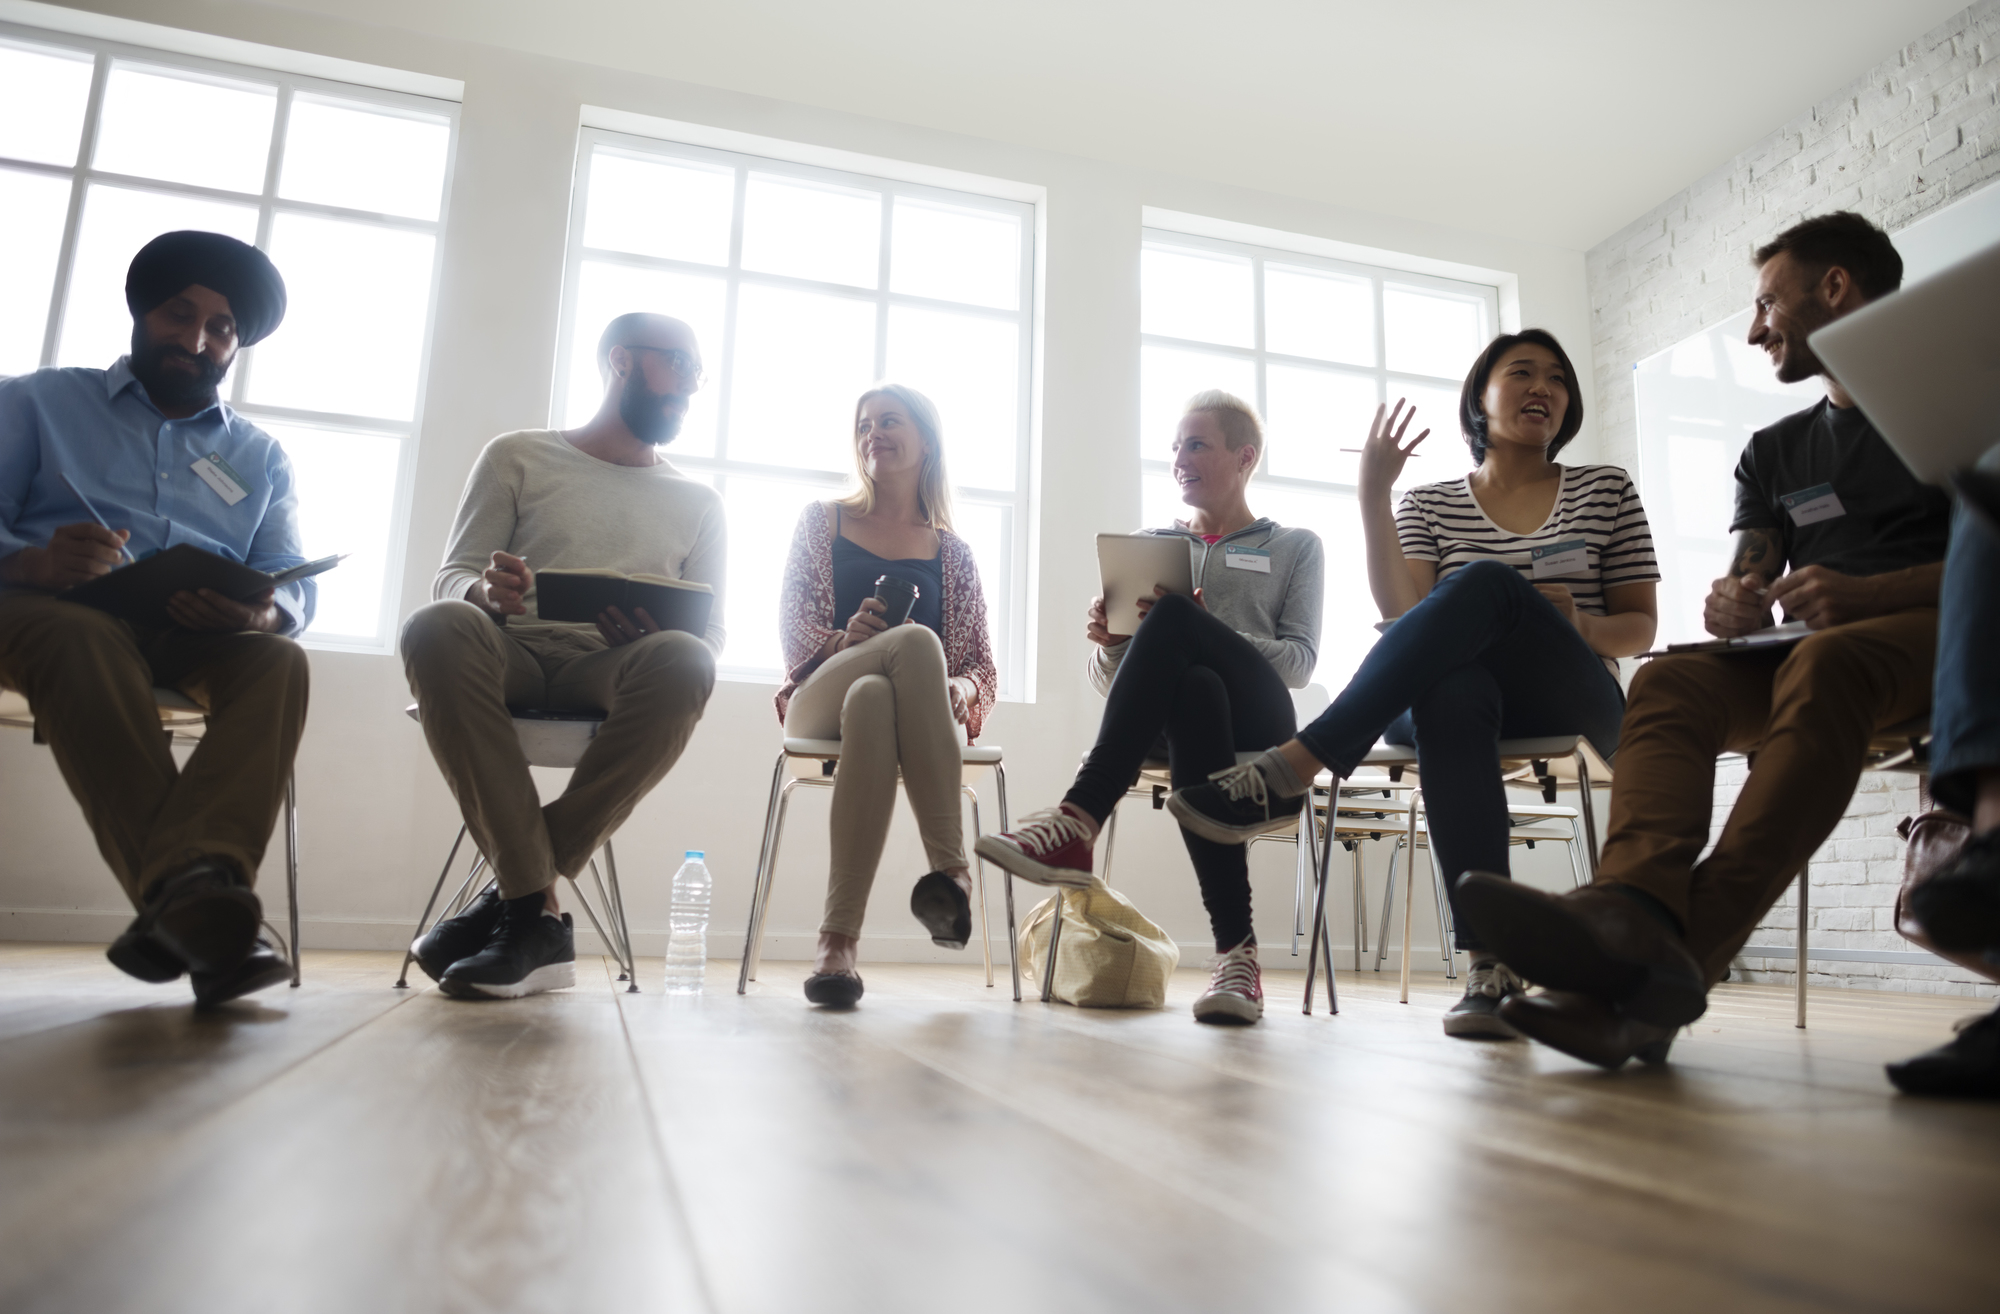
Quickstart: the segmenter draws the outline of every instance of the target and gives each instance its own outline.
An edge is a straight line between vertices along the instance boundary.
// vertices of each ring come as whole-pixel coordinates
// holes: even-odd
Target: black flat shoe
[[[810,1003],[835,1008],[851,1008],[860,1000],[864,992],[863,982],[858,973],[813,973],[804,982],[804,995]]]
[[[966,947],[971,933],[971,906],[969,897],[962,887],[943,872],[934,871],[921,878],[913,888],[910,903],[911,912],[930,933],[935,945],[960,951]]]
[[[233,969],[217,973],[191,973],[191,979],[197,1008],[208,1009],[254,992],[291,981],[292,969],[289,960],[264,938],[259,935],[250,954]]]

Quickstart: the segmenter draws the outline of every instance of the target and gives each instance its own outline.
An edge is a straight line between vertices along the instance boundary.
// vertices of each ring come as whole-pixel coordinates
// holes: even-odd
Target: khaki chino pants
[[[0,590],[0,684],[24,694],[70,790],[81,805],[101,852],[136,908],[152,882],[201,858],[221,858],[253,883],[281,806],[307,713],[309,673],[306,652],[288,638],[256,632],[208,633],[135,626],[101,611],[31,590]],[[152,693],[155,686],[176,689],[204,708],[207,728],[185,767],[176,767]]]
[[[1642,666],[1632,684],[1615,766],[1610,823],[1597,879],[1634,885],[1657,897],[1681,918],[1689,949],[1703,964],[1710,984],[1718,980],[1761,919],[1832,831],[1850,802],[1875,731],[1922,715],[1930,705],[1938,616],[1936,608],[1919,608],[1819,631],[1785,653],[1678,654]],[[1716,758],[1725,751],[1753,754],[1751,770],[1711,854],[1695,862],[1709,836]]]
[[[426,739],[475,842],[496,872],[503,898],[520,898],[544,889],[559,876],[574,876],[677,761],[704,710],[714,684],[714,656],[700,639],[684,632],[660,632],[614,649],[593,630],[551,626],[503,627],[482,609],[463,601],[441,601],[417,610],[404,625],[400,646]],[[573,772],[563,795],[543,806],[513,727],[510,707],[609,713]]]
[[[792,696],[784,729],[792,737],[841,740],[842,750],[835,778],[830,824],[831,872],[821,932],[859,938],[873,881],[887,839],[899,770],[932,871],[965,867],[960,793],[962,769],[960,728],[952,715],[943,648],[936,634],[924,625],[906,623],[837,654],[818,667]]]

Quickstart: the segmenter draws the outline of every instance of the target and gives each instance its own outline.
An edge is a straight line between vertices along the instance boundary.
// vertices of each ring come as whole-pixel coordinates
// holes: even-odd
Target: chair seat
[[[508,708],[526,762],[533,767],[564,769],[575,767],[606,718],[607,713],[600,711],[552,711],[528,708]],[[413,703],[406,707],[406,715],[413,721],[421,721],[419,706]]]
[[[837,739],[821,739],[788,737],[783,740],[783,751],[787,756],[837,761],[841,754],[841,741]],[[995,745],[967,745],[960,748],[962,765],[996,765],[1003,761],[1004,747]]]
[[[201,725],[205,718],[205,711],[199,704],[176,690],[156,687],[151,691],[164,726],[169,729],[195,728]],[[0,726],[28,729],[34,729],[33,712],[25,695],[11,690],[0,690]]]

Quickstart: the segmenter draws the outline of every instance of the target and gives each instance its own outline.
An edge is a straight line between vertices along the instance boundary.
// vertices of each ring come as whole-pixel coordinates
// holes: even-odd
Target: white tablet
[[[1097,548],[1108,626],[1114,636],[1129,636],[1136,632],[1141,616],[1135,603],[1141,598],[1152,599],[1155,586],[1163,587],[1170,592],[1191,595],[1194,587],[1191,555],[1188,539],[1140,534],[1130,535],[1098,534]]]
[[[1810,334],[1809,344],[1914,474],[1924,482],[1943,485],[1954,471],[1972,466],[2000,437],[2000,348],[1996,348],[1995,306],[2000,303],[2000,242],[1951,267],[1873,303]]]

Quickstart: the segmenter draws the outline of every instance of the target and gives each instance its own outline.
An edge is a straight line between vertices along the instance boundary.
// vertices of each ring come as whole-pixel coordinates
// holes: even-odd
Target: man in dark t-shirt
[[[1703,612],[1708,632],[1727,639],[1771,626],[1776,612],[1808,632],[1794,645],[1670,655],[1649,663],[1634,678],[1622,729],[1606,844],[1594,885],[1556,897],[1476,872],[1461,878],[1461,904],[1479,932],[1512,967],[1549,991],[1507,1000],[1500,1014],[1522,1034],[1613,1069],[1632,1057],[1663,1062],[1675,1030],[1704,1012],[1706,996],[1762,917],[1834,829],[1854,792],[1873,734],[1928,712],[1937,635],[1939,586],[1949,530],[1949,503],[1941,491],[1918,484],[1839,384],[1829,376],[1826,399],[1753,435],[1736,472],[1735,554],[1728,575],[1714,582]],[[1886,235],[1858,215],[1842,212],[1807,220],[1761,249],[1751,344],[1765,348],[1785,383],[1827,373],[1807,342],[1810,332],[1899,287],[1902,263]],[[1752,754],[1752,768],[1715,846],[1706,857],[1716,759],[1723,751]]]

